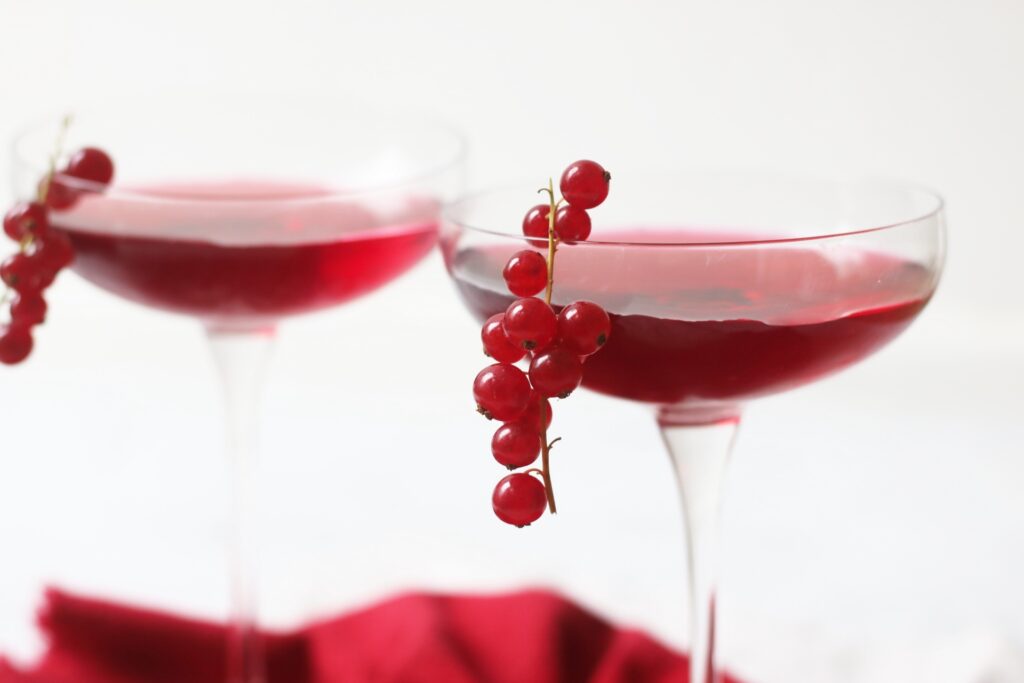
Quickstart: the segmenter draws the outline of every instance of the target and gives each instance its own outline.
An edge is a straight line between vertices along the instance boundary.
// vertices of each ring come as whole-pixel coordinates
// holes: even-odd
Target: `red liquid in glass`
[[[150,202],[116,195],[84,197],[70,212],[55,214],[52,221],[69,235],[76,253],[74,269],[88,280],[120,296],[156,308],[193,315],[220,325],[241,326],[269,324],[281,317],[340,304],[387,283],[419,261],[437,242],[436,203],[422,198],[378,199],[373,205],[335,198],[316,188],[270,183],[233,182],[225,184],[153,187],[144,191]]]
[[[611,315],[612,331],[608,344],[585,363],[583,386],[599,392],[631,400],[667,404],[737,401],[785,390],[814,380],[864,358],[899,334],[928,302],[934,283],[925,267],[882,254],[848,250],[826,257],[822,251],[796,245],[770,245],[735,247],[669,247],[651,244],[639,246],[576,245],[560,247],[556,262],[554,303],[557,307],[582,298],[602,304]],[[480,320],[504,309],[513,298],[504,288],[499,271],[510,253],[520,247],[490,246],[458,252],[448,263],[463,298]],[[628,241],[629,233],[615,236]]]

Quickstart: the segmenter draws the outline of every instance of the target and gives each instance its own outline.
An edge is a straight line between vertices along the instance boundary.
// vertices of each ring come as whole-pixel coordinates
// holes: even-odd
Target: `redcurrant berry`
[[[33,341],[30,328],[19,325],[0,326],[0,363],[11,365],[19,363],[27,358],[33,348]]]
[[[10,307],[10,312],[12,324],[29,327],[40,324],[45,320],[47,309],[47,304],[41,293],[33,292],[25,294],[17,294]]]
[[[40,282],[40,292],[44,291],[54,283],[59,272],[43,267],[40,274],[41,279]]]
[[[526,375],[518,368],[512,365],[498,363],[489,366],[478,373],[473,383],[473,392],[479,411],[489,419],[497,419],[503,421],[511,421],[520,417],[525,411],[532,392]]]
[[[38,236],[44,234],[48,226],[47,212],[45,206],[36,202],[21,202],[14,206],[6,215],[3,222],[4,231],[11,239],[19,242],[28,235]]]
[[[567,167],[561,176],[560,185],[561,194],[568,203],[580,209],[589,209],[600,205],[608,195],[611,176],[601,165],[589,160],[580,160]]]
[[[521,297],[531,297],[544,290],[547,284],[547,261],[540,253],[530,250],[524,250],[514,253],[507,263],[503,271],[503,275],[510,292]]]
[[[61,180],[61,174],[56,174],[48,181],[45,179],[40,182],[39,188],[41,192],[45,184],[46,190],[45,199],[44,203],[48,208],[59,211],[66,210],[72,207],[78,199],[79,191],[65,181]]]
[[[65,175],[99,184],[106,185],[112,181],[114,174],[114,165],[109,155],[97,148],[87,147],[77,151],[70,159],[64,171]]]
[[[524,218],[522,227],[524,235],[542,239],[546,241],[548,238],[549,225],[550,205],[546,204],[540,204],[530,209]]]
[[[515,473],[504,477],[495,487],[492,497],[492,504],[495,514],[505,523],[519,527],[527,526],[542,516],[547,504],[545,487],[543,483],[531,475],[524,473]]]
[[[44,235],[34,256],[44,270],[51,274],[55,274],[72,263],[74,259],[74,250],[68,237],[62,233],[55,231],[51,231]]]
[[[555,396],[565,398],[578,387],[582,379],[582,363],[577,355],[564,347],[557,346],[541,352],[534,356],[529,369],[529,378],[535,390],[544,396],[549,397]]]
[[[586,301],[577,301],[563,308],[558,317],[558,330],[561,344],[578,355],[585,356],[593,354],[605,344],[609,336],[611,325],[609,317],[603,308],[597,304]]]
[[[43,287],[45,275],[39,260],[24,253],[19,252],[11,256],[0,265],[0,278],[10,288],[20,293],[38,292]]]
[[[485,354],[501,363],[513,363],[523,358],[526,353],[524,349],[510,341],[504,331],[502,323],[505,315],[500,313],[492,316],[486,321],[480,332]]]
[[[545,417],[543,428],[545,430],[550,427],[552,419],[552,411],[550,402],[535,391],[533,391],[530,398],[526,409],[523,414],[517,421],[526,423],[538,431],[541,431],[541,419],[542,410]]]
[[[556,214],[555,231],[560,240],[569,243],[584,241],[591,235],[591,220],[587,211],[572,205],[567,205],[560,208]]]
[[[557,332],[557,318],[549,305],[540,299],[532,298],[523,298],[515,301],[506,310],[503,325],[504,330],[510,341],[528,350],[542,349],[551,343]]]
[[[541,446],[540,435],[537,429],[520,419],[514,422],[506,423],[499,427],[492,439],[492,454],[496,461],[510,469],[527,466],[534,462],[539,455]]]

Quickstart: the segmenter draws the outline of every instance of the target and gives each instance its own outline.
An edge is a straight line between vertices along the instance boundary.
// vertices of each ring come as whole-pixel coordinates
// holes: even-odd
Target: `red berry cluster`
[[[41,181],[37,201],[19,202],[4,216],[3,224],[4,234],[19,244],[19,251],[0,263],[0,279],[7,288],[0,301],[10,301],[10,321],[0,326],[0,364],[17,364],[26,359],[33,348],[32,329],[45,321],[47,307],[43,293],[54,281],[58,273],[73,262],[74,255],[68,236],[50,227],[49,211],[67,209],[77,200],[78,191],[61,181],[60,177],[69,177],[103,185],[109,184],[113,177],[113,163],[107,154],[95,148],[85,148],[74,154],[58,175],[51,172]]]
[[[555,513],[548,454],[556,439],[549,443],[547,433],[552,417],[549,397],[565,398],[582,383],[584,360],[604,346],[610,332],[609,315],[597,304],[579,300],[556,312],[551,305],[555,254],[559,245],[585,241],[591,233],[591,220],[587,210],[602,204],[609,191],[610,176],[599,164],[587,160],[574,162],[563,173],[560,184],[562,198],[556,200],[552,184],[541,190],[549,195],[550,203],[533,207],[525,216],[522,230],[527,237],[546,240],[549,249],[547,258],[531,248],[514,253],[502,272],[509,291],[519,297],[503,312],[492,316],[485,322],[481,334],[485,353],[496,361],[476,375],[473,390],[479,413],[502,422],[492,439],[493,458],[510,470],[530,466],[541,456],[543,468],[510,474],[498,483],[491,499],[496,515],[505,522],[522,528],[541,517],[546,507]],[[514,364],[521,360],[529,366],[525,372]],[[536,298],[543,290],[544,298]]]

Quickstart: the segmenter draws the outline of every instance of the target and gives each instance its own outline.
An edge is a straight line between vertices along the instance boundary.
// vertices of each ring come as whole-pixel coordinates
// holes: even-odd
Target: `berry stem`
[[[67,132],[72,122],[72,115],[66,114],[62,121],[53,152],[50,158],[48,171],[39,187],[37,195],[37,201],[44,205],[54,176],[56,172],[56,167],[64,146]]]
[[[553,180],[549,177],[549,185],[547,189],[549,196],[550,208],[548,216],[548,246],[547,269],[547,284],[545,292],[545,302],[550,306],[552,297],[554,282],[554,273],[555,259],[557,248],[557,241],[555,231],[555,221],[558,204],[555,199],[553,188]]]
[[[555,198],[553,187],[553,179],[549,178],[549,184],[547,190],[549,197],[550,207],[548,215],[548,245],[547,268],[547,282],[545,292],[545,302],[550,306],[553,292],[555,259],[557,250],[557,241],[555,231],[555,221],[558,204]],[[541,406],[540,435],[542,451],[542,472],[549,511],[553,514],[557,513],[557,508],[554,496],[550,465],[550,450],[551,444],[548,440],[546,419],[544,415],[545,411],[545,398],[540,398]]]
[[[550,472],[550,445],[547,441],[547,428],[544,424],[545,420],[541,418],[541,450],[542,463],[541,473],[544,481],[549,511],[554,515],[557,511]],[[543,403],[544,399],[541,399],[543,411]]]

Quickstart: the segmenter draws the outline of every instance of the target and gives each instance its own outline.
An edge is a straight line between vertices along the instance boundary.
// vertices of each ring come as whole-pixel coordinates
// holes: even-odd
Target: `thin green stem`
[[[555,221],[557,209],[561,201],[556,201],[553,188],[553,180],[549,178],[549,184],[545,190],[549,196],[548,237],[547,280],[545,295],[545,301],[550,307],[553,293],[555,260],[557,249],[557,240],[555,232]],[[546,402],[543,396],[540,400],[540,430],[542,466],[542,473],[544,481],[549,511],[553,514],[557,512],[550,468],[550,449],[553,442],[549,443],[547,435],[547,427]]]
[[[545,404],[545,399],[541,398],[541,408],[540,429],[542,464],[541,472],[543,476],[549,511],[553,514],[557,512],[550,470],[550,445],[547,441],[547,435],[546,416],[543,411]]]
[[[553,189],[553,180],[549,178],[549,185],[547,189],[550,205],[548,220],[548,245],[547,268],[547,283],[545,293],[545,301],[550,307],[552,298],[554,283],[554,278],[555,258],[557,250],[557,240],[555,232],[555,222],[557,209],[560,202],[556,202]]]
[[[67,132],[72,122],[72,116],[69,114],[63,118],[57,138],[53,153],[51,155],[48,171],[38,189],[37,196],[37,201],[44,205],[54,176],[56,172],[56,166],[62,153],[66,138]]]

